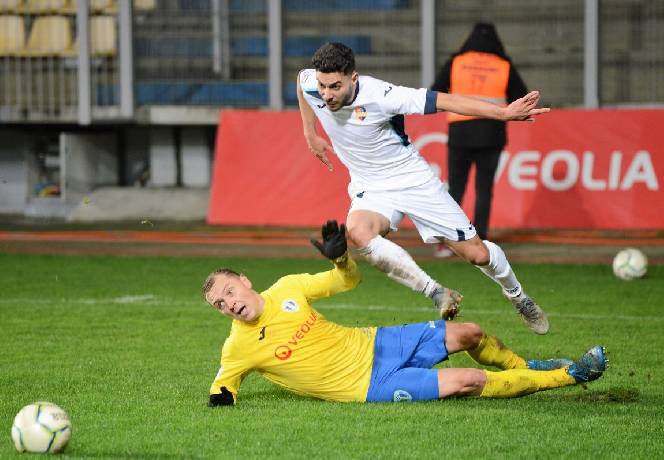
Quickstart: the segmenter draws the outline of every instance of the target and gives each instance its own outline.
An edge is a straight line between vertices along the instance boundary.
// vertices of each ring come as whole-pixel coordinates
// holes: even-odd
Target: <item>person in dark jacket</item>
[[[487,23],[477,23],[471,33],[458,52],[453,55],[443,66],[431,88],[433,90],[474,97],[495,103],[506,105],[528,93],[526,86],[507,54],[493,24]],[[474,214],[474,224],[481,239],[486,241],[488,232],[494,178],[501,153],[507,142],[506,122],[496,120],[464,116],[449,112],[448,155],[448,173],[449,193],[459,205],[463,198],[471,165],[476,164],[476,198]],[[449,249],[438,247],[437,251],[440,256],[452,255]]]

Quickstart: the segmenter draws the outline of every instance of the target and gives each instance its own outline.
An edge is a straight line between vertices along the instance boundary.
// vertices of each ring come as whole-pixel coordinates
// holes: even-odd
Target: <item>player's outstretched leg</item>
[[[482,333],[482,337],[478,344],[474,347],[466,350],[467,354],[478,363],[485,366],[491,366],[496,367],[502,370],[515,369],[525,369],[545,371],[558,369],[568,367],[574,363],[574,361],[562,358],[542,360],[531,359],[527,361],[509,348],[497,337]]]
[[[500,247],[491,241],[485,240],[483,242],[489,253],[489,264],[482,266],[477,266],[481,271],[497,283],[503,288],[504,295],[510,300],[525,323],[532,331],[538,334],[546,334],[549,329],[549,323],[546,315],[542,309],[524,292],[511,267],[504,253]]]
[[[497,337],[488,335],[484,332],[477,346],[465,351],[473,360],[482,365],[496,367],[502,370],[515,369],[523,369],[527,368],[527,364],[525,360],[506,346]]]
[[[360,249],[359,252],[374,266],[385,273],[390,278],[418,292],[422,293],[433,300],[441,315],[446,319],[451,319],[457,314],[462,296],[456,291],[443,287],[422,270],[408,253],[402,248],[393,242],[379,235],[370,240],[366,247]]]
[[[578,360],[568,367],[546,371],[515,369],[498,372],[485,371],[486,375],[486,380],[480,396],[498,398],[522,396],[536,392],[576,384],[589,382],[598,379],[606,369],[608,361],[605,355],[605,349],[601,346],[594,346]]]

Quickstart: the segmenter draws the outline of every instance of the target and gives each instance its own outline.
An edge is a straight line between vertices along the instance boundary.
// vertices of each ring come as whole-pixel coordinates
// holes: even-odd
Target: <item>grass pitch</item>
[[[0,447],[0,458],[17,458],[9,434],[14,414],[24,405],[40,399],[55,402],[69,412],[73,426],[72,440],[62,458],[440,458],[656,458],[664,452],[664,298],[664,267],[651,267],[647,279],[625,283],[614,278],[609,266],[591,266],[517,264],[516,271],[527,290],[548,312],[552,331],[546,336],[535,336],[524,327],[495,284],[469,265],[451,262],[422,264],[434,277],[465,294],[462,319],[477,322],[527,358],[576,357],[598,342],[606,346],[612,364],[603,378],[586,386],[570,387],[506,401],[473,398],[421,403],[383,404],[345,404],[324,402],[292,395],[253,374],[244,381],[237,407],[206,408],[208,388],[217,370],[221,345],[229,329],[229,322],[203,303],[199,287],[209,271],[220,266],[231,266],[247,274],[260,291],[285,273],[325,271],[330,265],[323,260],[237,259],[0,255],[0,421],[6,432]],[[367,264],[360,264],[365,278],[358,289],[314,304],[327,317],[345,325],[390,325],[434,319],[435,313],[427,300],[392,282]],[[457,354],[446,365],[473,366],[471,359]]]

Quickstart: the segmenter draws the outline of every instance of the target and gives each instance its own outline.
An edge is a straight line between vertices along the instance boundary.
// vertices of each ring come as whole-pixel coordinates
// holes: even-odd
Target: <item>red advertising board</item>
[[[497,174],[491,220],[491,228],[564,228],[643,229],[664,228],[664,110],[556,110],[538,118],[535,123],[509,123],[509,142],[502,155]],[[346,189],[349,178],[347,171],[334,155],[330,155],[335,170],[331,172],[310,153],[303,138],[299,112],[228,111],[222,113],[217,137],[208,221],[213,224],[231,224],[293,226],[315,226],[330,218],[345,220],[349,200]],[[426,116],[411,116],[406,118],[406,130],[411,140],[444,181],[447,177],[446,158],[447,122],[444,113]],[[464,201],[464,208],[471,219],[474,193],[471,179]]]

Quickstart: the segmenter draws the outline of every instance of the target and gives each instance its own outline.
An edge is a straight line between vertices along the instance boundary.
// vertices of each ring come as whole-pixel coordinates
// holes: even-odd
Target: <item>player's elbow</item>
[[[232,393],[226,387],[222,387],[220,393],[216,394],[210,394],[209,396],[208,407],[227,406],[234,405],[235,401]]]

